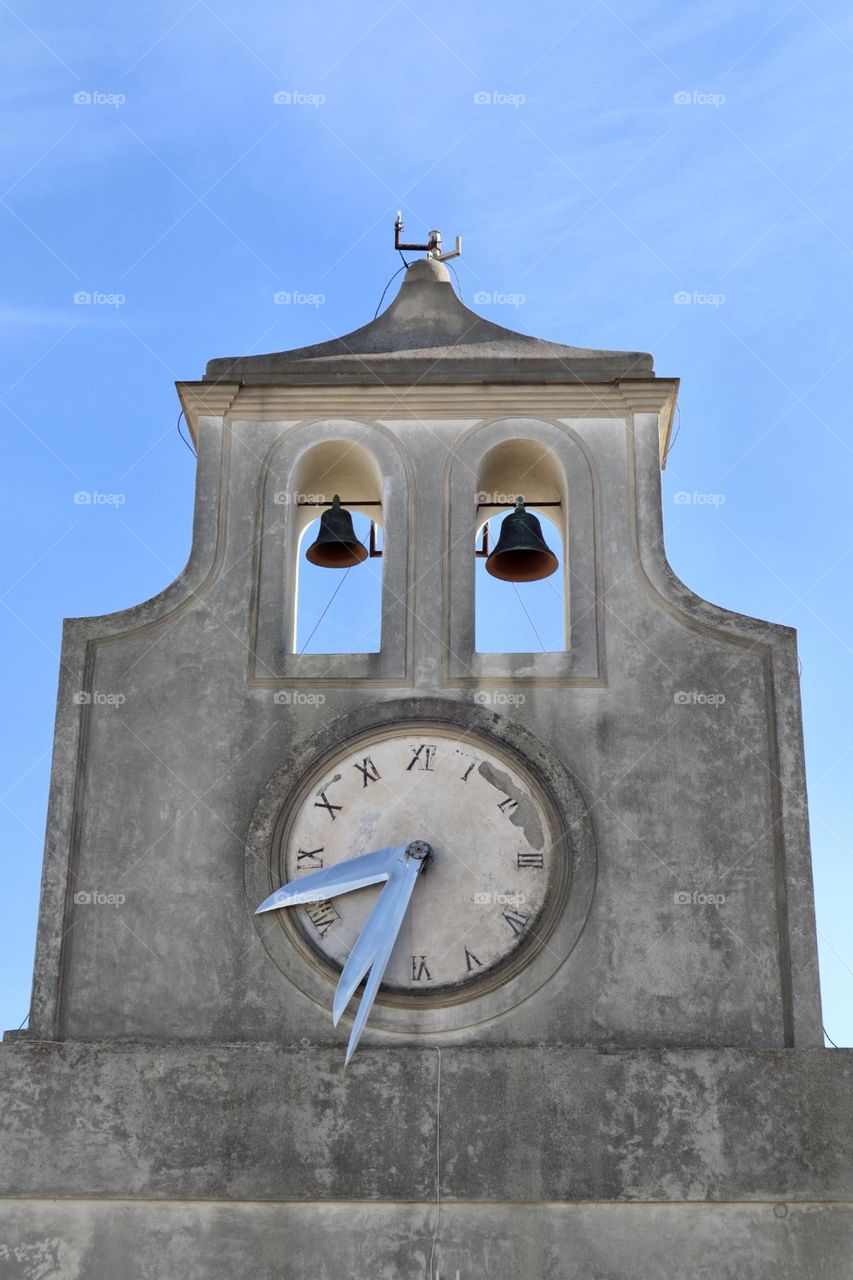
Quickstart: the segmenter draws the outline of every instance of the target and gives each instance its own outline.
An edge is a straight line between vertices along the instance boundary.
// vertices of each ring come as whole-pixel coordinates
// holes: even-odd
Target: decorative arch
[[[250,676],[254,683],[277,685],[284,679],[338,682],[343,678],[398,682],[407,673],[408,623],[404,604],[409,555],[408,478],[404,462],[393,439],[377,425],[339,419],[328,419],[287,428],[272,445],[261,472],[252,615],[253,641]],[[380,643],[378,652],[295,653],[300,547],[307,530],[337,492],[350,510],[376,520],[383,532]]]
[[[295,491],[285,495],[296,516],[295,533],[285,574],[285,643],[293,654],[301,653],[305,647],[324,654],[369,652],[381,650],[381,601],[382,555],[378,552],[353,570],[333,571],[319,569],[308,563],[305,552],[320,530],[322,516],[335,494],[340,496],[343,504],[353,518],[355,535],[367,545],[372,539],[372,524],[382,528],[382,474],[372,453],[361,443],[339,438],[315,444],[301,454],[294,470]],[[332,605],[341,594],[337,612],[340,616],[356,599],[366,607],[366,629],[359,615],[358,634],[329,630],[341,626],[332,609],[327,622],[318,595]],[[317,634],[321,643],[311,646],[311,639]]]
[[[448,464],[446,475],[447,508],[446,543],[450,579],[447,600],[448,680],[461,685],[507,680],[556,680],[597,686],[605,681],[601,569],[599,489],[594,461],[578,436],[565,424],[543,419],[515,417],[477,424],[460,439]],[[565,604],[565,648],[563,652],[479,653],[475,651],[475,556],[457,552],[472,545],[483,517],[505,510],[503,503],[521,494],[535,511],[536,501],[560,504],[550,509],[561,522],[563,543],[562,592]]]
[[[565,652],[568,636],[567,503],[566,479],[562,465],[551,447],[529,438],[514,438],[495,445],[481,458],[477,480],[477,542],[488,526],[491,550],[497,542],[503,517],[509,513],[516,498],[523,497],[528,510],[539,518],[545,540],[558,557],[559,567],[553,578],[519,587],[490,578],[480,552],[475,569],[475,646],[478,652],[523,652],[538,647],[544,652]],[[489,602],[500,615],[500,627],[488,627],[485,614]],[[513,640],[512,618],[520,620],[520,640]]]

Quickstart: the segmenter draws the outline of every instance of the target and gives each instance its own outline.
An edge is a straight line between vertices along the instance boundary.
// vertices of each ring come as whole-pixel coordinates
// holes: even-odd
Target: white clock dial
[[[420,840],[431,845],[431,856],[417,883],[385,974],[382,992],[413,998],[466,998],[504,967],[523,964],[544,942],[566,879],[561,840],[538,784],[519,764],[491,745],[443,728],[420,726],[374,735],[347,746],[308,783],[289,819],[281,848],[281,879],[287,882],[370,851]],[[382,888],[374,886],[281,913],[283,927],[297,931],[303,944],[326,965],[333,981],[361,932]]]

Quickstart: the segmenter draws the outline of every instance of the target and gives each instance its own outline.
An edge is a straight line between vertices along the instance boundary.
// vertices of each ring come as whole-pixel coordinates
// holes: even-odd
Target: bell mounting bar
[[[462,249],[462,243],[461,236],[456,236],[454,250],[442,253],[442,245],[441,232],[437,230],[430,230],[428,234],[428,242],[424,244],[408,243],[402,242],[400,238],[403,228],[403,221],[402,212],[398,210],[395,221],[395,250],[425,251],[428,257],[438,261],[445,261],[461,255]]]
[[[524,505],[539,508],[549,508],[562,506],[562,502],[558,501],[537,501],[524,499]],[[517,504],[517,500],[510,502],[495,503],[483,502],[477,502],[478,511],[481,507],[506,508],[515,508]]]

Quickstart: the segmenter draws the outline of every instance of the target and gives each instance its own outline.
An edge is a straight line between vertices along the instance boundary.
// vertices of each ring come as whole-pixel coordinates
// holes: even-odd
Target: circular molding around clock
[[[370,1017],[370,1027],[408,1034],[455,1030],[496,1018],[532,995],[562,967],[582,934],[595,889],[596,857],[590,816],[573,778],[557,758],[523,727],[479,706],[434,697],[386,701],[340,717],[297,746],[266,784],[250,825],[243,871],[250,912],[299,869],[315,870],[322,855],[327,865],[384,844],[438,835],[438,845],[442,877],[424,872],[418,936],[429,938],[432,921],[436,944],[412,943],[428,954],[411,958],[411,974],[402,953],[388,971]],[[343,961],[376,895],[376,890],[336,899],[335,929],[329,934],[326,919],[307,917],[306,907],[252,917],[269,957],[296,987],[328,1011]],[[396,818],[389,771],[396,764],[412,798]],[[378,801],[380,786],[357,761],[367,757],[384,778],[385,804]],[[501,778],[521,800],[498,803]],[[500,887],[494,895],[465,893],[481,883]],[[416,749],[419,741],[432,744],[435,765]],[[463,773],[476,785],[452,793],[441,790],[465,780]],[[498,902],[492,910],[470,906],[477,900]],[[343,807],[328,808],[325,791]]]

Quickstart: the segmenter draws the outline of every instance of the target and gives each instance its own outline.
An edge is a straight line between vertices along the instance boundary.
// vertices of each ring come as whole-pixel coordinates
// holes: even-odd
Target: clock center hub
[[[416,840],[408,844],[405,851],[407,856],[420,861],[428,859],[433,853],[432,847],[428,842],[421,840]]]

